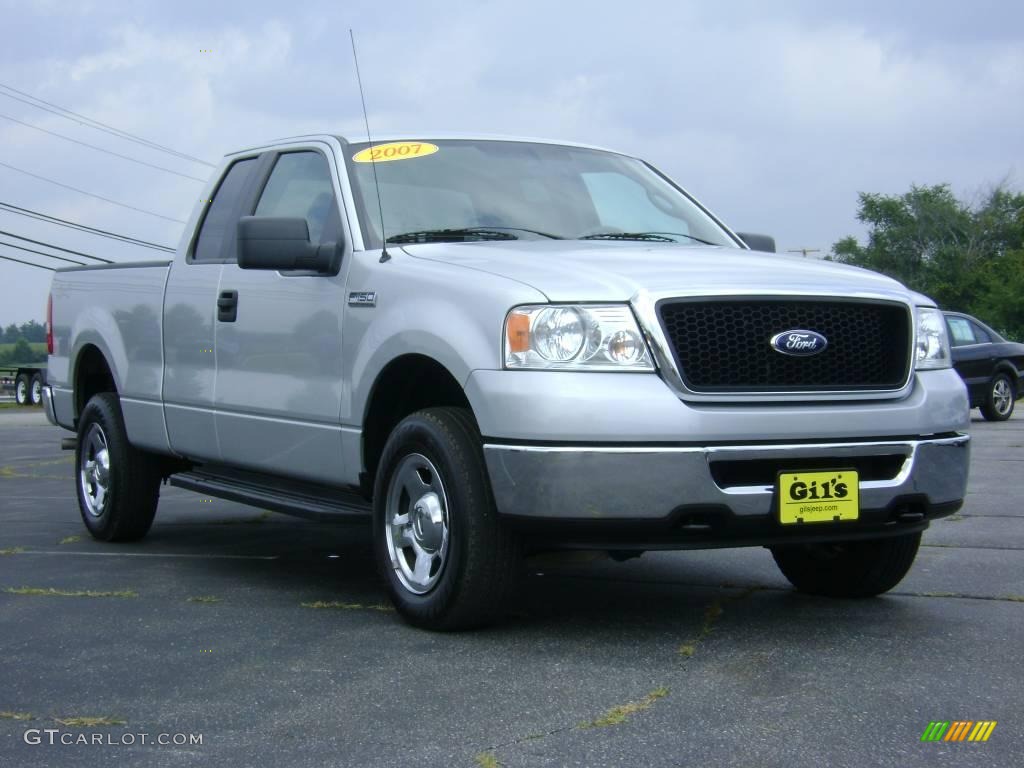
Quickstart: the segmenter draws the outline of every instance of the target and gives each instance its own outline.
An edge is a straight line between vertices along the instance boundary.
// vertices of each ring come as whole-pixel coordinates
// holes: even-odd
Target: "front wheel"
[[[468,410],[455,408],[430,408],[407,417],[393,431],[384,448],[376,478],[374,496],[374,545],[377,562],[395,607],[409,623],[426,629],[451,631],[481,626],[494,616],[513,586],[519,551],[518,541],[498,517],[486,471],[479,432]]]
[[[1001,373],[996,375],[990,383],[988,393],[985,400],[980,409],[985,419],[991,421],[1003,421],[1009,419],[1014,409],[1016,395],[1013,384],[1007,374]]]
[[[869,597],[889,591],[905,577],[914,562],[922,534],[916,533],[878,539],[824,544],[778,546],[770,548],[776,563],[785,577],[800,591],[811,594],[846,598]]]
[[[76,483],[81,517],[93,538],[105,541],[130,541],[141,539],[150,529],[157,507],[161,477],[158,458],[134,448],[128,440],[118,398],[113,393],[94,394],[80,415],[76,455]]]

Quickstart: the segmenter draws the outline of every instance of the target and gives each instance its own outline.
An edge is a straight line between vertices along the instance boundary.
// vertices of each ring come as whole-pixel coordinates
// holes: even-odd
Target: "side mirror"
[[[740,232],[736,232],[737,236],[752,250],[772,253],[776,252],[776,246],[774,238],[768,235]]]
[[[328,243],[318,246],[310,243],[307,220],[297,217],[262,217],[246,216],[239,219],[237,230],[237,255],[239,268],[286,271],[297,270],[326,274],[336,273],[340,263],[341,243]]]

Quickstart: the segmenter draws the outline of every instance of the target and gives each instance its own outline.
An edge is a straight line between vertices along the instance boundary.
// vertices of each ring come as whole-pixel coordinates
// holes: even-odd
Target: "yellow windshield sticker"
[[[439,147],[432,143],[404,141],[376,145],[362,150],[352,157],[352,161],[361,163],[372,162],[381,162],[408,159],[430,155],[439,151]]]

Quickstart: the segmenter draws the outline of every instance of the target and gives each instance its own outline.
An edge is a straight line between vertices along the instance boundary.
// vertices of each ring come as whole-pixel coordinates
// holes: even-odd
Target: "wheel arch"
[[[111,365],[104,354],[96,344],[88,343],[82,346],[75,358],[72,377],[74,397],[74,416],[76,421],[91,397],[102,392],[118,393],[118,387]]]
[[[373,479],[388,436],[401,420],[413,413],[424,408],[444,406],[466,408],[472,415],[472,407],[463,387],[449,369],[432,357],[417,353],[407,353],[393,359],[382,368],[371,386],[363,413],[362,450],[363,487],[367,490],[372,489]]]
[[[1010,383],[1016,395],[1018,391],[1018,384],[1020,377],[1019,371],[1010,360],[1004,359],[997,362],[995,369],[995,374],[1004,373],[1008,375],[1010,379]]]

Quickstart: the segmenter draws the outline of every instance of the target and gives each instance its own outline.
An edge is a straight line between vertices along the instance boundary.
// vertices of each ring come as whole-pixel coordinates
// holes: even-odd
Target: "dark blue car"
[[[954,312],[945,312],[951,347],[954,367],[966,383],[969,391],[971,407],[979,407],[986,420],[999,421],[1006,420],[1012,415],[1016,399],[1024,393],[1024,344],[1008,341],[992,329],[972,316]]]

